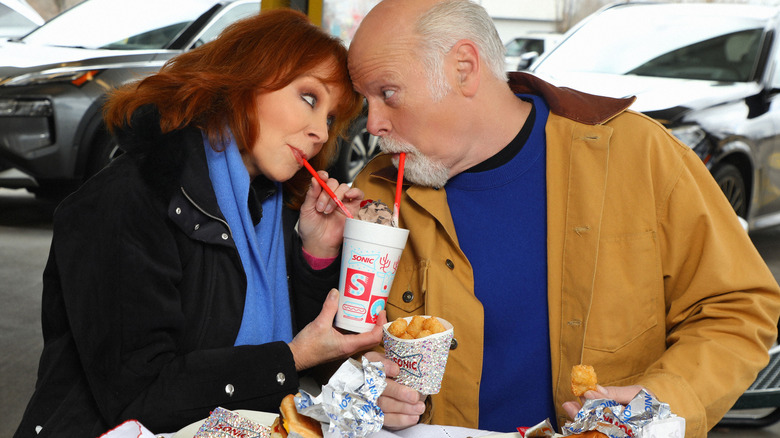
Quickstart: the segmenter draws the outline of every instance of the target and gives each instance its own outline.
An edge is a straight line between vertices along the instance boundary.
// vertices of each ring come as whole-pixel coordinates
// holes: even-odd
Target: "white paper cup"
[[[436,317],[447,329],[443,332],[434,334],[418,339],[401,339],[389,333],[387,329],[392,322],[388,322],[384,327],[383,340],[386,357],[396,362],[400,368],[400,372],[395,381],[417,390],[421,393],[427,395],[439,393],[454,333],[452,324],[442,318]],[[412,317],[406,317],[407,323],[411,321]]]
[[[369,332],[375,326],[377,314],[383,310],[409,233],[407,229],[399,228],[348,218],[345,224],[339,289],[340,293],[339,306],[334,326],[357,333]]]

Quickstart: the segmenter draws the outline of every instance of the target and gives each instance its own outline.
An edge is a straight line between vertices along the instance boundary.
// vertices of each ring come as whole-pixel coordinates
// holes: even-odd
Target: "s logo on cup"
[[[347,274],[344,294],[346,298],[351,298],[366,301],[368,301],[373,285],[375,274],[352,268],[347,268]]]

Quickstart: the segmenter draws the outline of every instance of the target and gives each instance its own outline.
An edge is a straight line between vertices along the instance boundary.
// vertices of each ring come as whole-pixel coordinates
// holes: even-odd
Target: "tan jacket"
[[[570,390],[570,369],[579,362],[594,365],[601,385],[643,385],[687,420],[687,438],[703,437],[720,420],[768,361],[767,348],[774,341],[780,309],[780,289],[705,166],[693,152],[651,119],[626,109],[634,99],[609,99],[554,87],[528,74],[512,74],[509,82],[515,92],[542,94],[552,110],[547,123],[548,295],[553,388],[559,426],[566,421],[561,403],[575,399]],[[440,394],[432,397],[432,422],[477,428],[479,411],[478,398],[482,367],[483,307],[474,294],[472,267],[460,249],[444,190],[405,185],[399,225],[411,231],[387,305],[388,319],[415,314],[440,315],[454,325],[457,347],[451,351]],[[367,198],[393,201],[395,171],[387,156],[378,156],[353,183],[365,191]]]

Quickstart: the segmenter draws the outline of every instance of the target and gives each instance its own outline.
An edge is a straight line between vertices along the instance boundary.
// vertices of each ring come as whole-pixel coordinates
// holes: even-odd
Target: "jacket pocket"
[[[388,306],[389,315],[396,315],[393,311],[395,309],[405,313],[397,316],[405,316],[420,313],[419,309],[423,308],[425,303],[425,294],[427,290],[429,260],[419,260],[412,262],[408,262],[402,258],[387,302]]]
[[[610,352],[614,352],[624,347],[658,324],[659,314],[663,315],[663,284],[656,249],[656,240],[654,231],[603,237],[600,242],[596,275],[594,282],[593,293],[587,324],[584,344],[586,348]]]

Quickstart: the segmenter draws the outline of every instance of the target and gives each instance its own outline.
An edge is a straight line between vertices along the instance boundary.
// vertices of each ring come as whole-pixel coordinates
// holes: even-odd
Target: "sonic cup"
[[[384,308],[409,232],[405,229],[347,218],[345,224],[339,289],[340,293],[339,306],[335,321],[335,326],[352,332],[363,333],[373,329],[378,313]]]
[[[437,317],[444,327],[445,331],[433,334],[417,339],[402,339],[390,334],[387,330],[391,323],[389,322],[383,326],[383,340],[385,351],[385,356],[398,364],[401,370],[395,381],[412,388],[425,395],[438,394],[445,369],[454,332],[452,324],[445,320]],[[412,317],[406,317],[407,323],[411,321]]]

